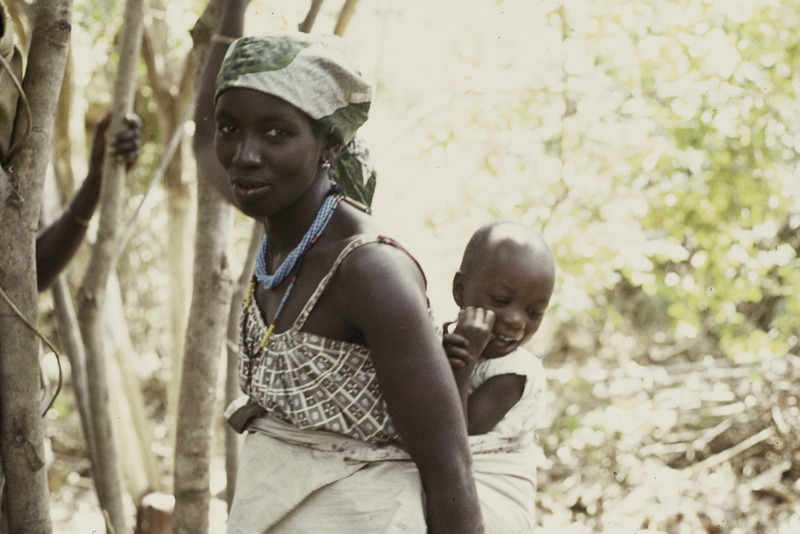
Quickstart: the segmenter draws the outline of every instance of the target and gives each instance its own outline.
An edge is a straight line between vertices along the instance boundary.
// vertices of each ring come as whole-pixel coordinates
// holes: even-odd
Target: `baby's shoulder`
[[[519,348],[506,355],[498,358],[486,359],[481,360],[476,367],[475,371],[483,375],[484,379],[493,376],[504,374],[516,374],[525,376],[530,378],[541,376],[544,371],[540,357],[525,348]]]

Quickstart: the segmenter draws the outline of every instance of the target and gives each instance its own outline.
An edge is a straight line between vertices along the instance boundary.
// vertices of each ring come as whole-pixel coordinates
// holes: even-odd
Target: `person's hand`
[[[140,154],[142,120],[134,113],[127,114],[123,121],[125,128],[116,133],[109,146],[112,154],[119,163],[125,164],[127,170],[130,170],[138,161]]]
[[[447,327],[455,323],[445,323],[445,332],[443,336],[443,346],[452,369],[457,370],[462,369],[472,364],[474,364],[475,360],[468,350],[468,340],[460,334],[447,332]]]
[[[451,366],[455,370],[474,366],[490,339],[495,319],[494,312],[475,307],[466,307],[460,310],[456,326],[453,332],[447,332],[452,322],[444,325],[443,345]]]
[[[110,154],[116,158],[117,162],[125,165],[128,171],[137,163],[140,153],[142,120],[134,113],[129,113],[123,120],[124,128],[116,133],[109,143]],[[93,140],[90,161],[90,174],[101,174],[106,144],[106,134],[112,117],[108,112],[97,125]]]

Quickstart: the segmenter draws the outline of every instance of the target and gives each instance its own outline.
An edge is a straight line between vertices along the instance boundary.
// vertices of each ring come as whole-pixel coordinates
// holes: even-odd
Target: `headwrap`
[[[343,144],[342,150],[331,169],[330,177],[342,187],[345,195],[369,208],[375,188],[376,175],[368,160],[368,151],[361,141],[355,137],[356,130],[367,120],[371,97],[371,87],[363,78],[348,54],[343,42],[339,37],[315,35],[297,32],[242,37],[233,42],[227,52],[217,78],[215,100],[226,90],[232,88],[248,88],[278,97],[304,112],[338,138]]]

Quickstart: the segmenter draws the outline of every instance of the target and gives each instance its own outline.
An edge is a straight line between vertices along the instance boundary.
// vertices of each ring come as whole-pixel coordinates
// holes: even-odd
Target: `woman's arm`
[[[379,245],[363,247],[347,258],[340,268],[336,285],[346,316],[365,336],[388,408],[403,443],[418,467],[426,497],[428,531],[432,534],[451,533],[483,533],[481,512],[472,474],[471,458],[461,403],[451,370],[428,311],[423,279],[417,267],[405,253],[391,247]]]
[[[211,39],[210,48],[201,73],[195,109],[195,130],[193,140],[193,146],[197,162],[199,179],[209,180],[225,199],[236,206],[227,173],[217,159],[214,147],[214,141],[216,126],[214,108],[214,94],[217,75],[230,42],[243,35],[243,19],[249,0],[227,0],[224,4],[219,27]]]

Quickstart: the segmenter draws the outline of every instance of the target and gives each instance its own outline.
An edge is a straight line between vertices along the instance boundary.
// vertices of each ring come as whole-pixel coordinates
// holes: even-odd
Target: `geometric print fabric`
[[[399,441],[399,437],[393,425],[380,389],[368,349],[362,345],[333,340],[301,331],[303,325],[339,264],[349,252],[364,244],[384,240],[376,236],[360,236],[348,244],[308,301],[290,329],[282,333],[273,333],[266,346],[260,347],[267,331],[267,326],[252,296],[254,282],[250,285],[240,321],[241,331],[238,372],[243,392],[266,410],[269,415],[301,429],[316,429],[329,431],[375,444]]]

